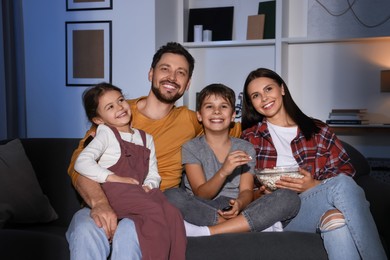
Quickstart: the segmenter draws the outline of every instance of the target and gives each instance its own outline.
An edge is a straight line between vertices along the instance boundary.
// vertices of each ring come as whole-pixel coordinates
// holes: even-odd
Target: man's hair
[[[160,60],[163,54],[168,53],[176,54],[181,55],[185,57],[189,65],[189,79],[190,77],[191,79],[194,68],[195,61],[193,57],[181,44],[174,42],[169,42],[165,45],[160,47],[156,53],[154,54],[151,66],[154,69],[157,64]]]
[[[202,89],[200,93],[197,96],[197,111],[201,111],[200,110],[205,99],[210,96],[214,95],[220,97],[224,99],[230,104],[234,112],[235,104],[236,100],[235,93],[232,89],[223,84],[217,83],[213,84],[211,84]]]

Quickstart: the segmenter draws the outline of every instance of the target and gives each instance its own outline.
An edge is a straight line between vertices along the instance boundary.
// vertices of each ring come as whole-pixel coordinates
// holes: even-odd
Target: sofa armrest
[[[387,252],[390,256],[390,222],[388,221],[390,214],[390,185],[386,183],[380,181],[370,176],[362,176],[356,179],[357,184],[365,190],[366,197],[370,204],[370,209],[373,217],[377,226],[378,231],[383,241],[382,241]]]

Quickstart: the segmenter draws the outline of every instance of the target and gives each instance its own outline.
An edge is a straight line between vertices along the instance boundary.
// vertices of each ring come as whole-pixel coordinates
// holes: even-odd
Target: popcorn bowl
[[[255,172],[256,176],[260,183],[270,190],[276,190],[277,188],[275,183],[279,180],[281,176],[284,176],[294,178],[303,178],[303,175],[299,173],[299,168],[298,166],[294,167],[288,166],[281,166],[272,168],[255,169]]]

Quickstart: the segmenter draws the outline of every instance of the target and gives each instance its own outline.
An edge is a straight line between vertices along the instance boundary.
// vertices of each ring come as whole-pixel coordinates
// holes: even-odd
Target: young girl
[[[88,119],[93,123],[98,125],[95,137],[80,154],[75,163],[75,170],[81,174],[100,183],[112,207],[117,215],[118,219],[131,218],[135,223],[143,259],[185,259],[186,237],[181,213],[167,201],[164,195],[158,188],[161,179],[157,171],[157,165],[153,140],[151,136],[142,131],[131,127],[131,113],[129,105],[123,96],[121,89],[107,83],[101,83],[85,91],[83,95],[84,106]]]
[[[215,234],[266,230],[273,231],[280,231],[282,227],[279,221],[287,221],[296,215],[300,202],[296,193],[285,189],[276,191],[257,200],[253,201],[253,196],[255,156],[255,150],[249,142],[229,136],[229,130],[235,118],[235,95],[234,91],[222,84],[211,84],[203,89],[199,94],[197,112],[198,120],[203,124],[204,134],[184,144],[182,148],[182,160],[186,174],[184,180],[186,190],[181,188],[166,190],[165,194],[174,205],[180,209],[186,221],[197,226],[206,227],[211,235]],[[198,235],[208,235],[208,232],[201,233]]]
[[[260,68],[249,73],[244,86],[243,111],[242,116],[243,138],[254,144],[256,151],[257,168],[272,168],[276,166],[290,165],[294,164],[300,167],[300,173],[305,176],[301,179],[282,177],[276,187],[293,190],[300,194],[301,206],[299,213],[284,229],[288,231],[316,232],[319,227],[329,259],[387,259],[383,248],[363,190],[357,185],[351,177],[355,172],[348,156],[338,139],[325,123],[306,116],[293,101],[286,84],[281,77],[271,70]]]

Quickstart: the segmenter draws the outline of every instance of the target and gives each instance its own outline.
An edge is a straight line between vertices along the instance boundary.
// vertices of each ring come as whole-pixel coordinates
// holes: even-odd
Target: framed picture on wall
[[[91,10],[112,9],[112,0],[66,0],[66,10],[69,11],[89,10]]]
[[[89,86],[103,81],[107,82],[111,82],[112,78],[112,72],[111,70],[112,64],[111,45],[112,47],[111,33],[112,21],[89,21],[81,22],[66,22],[66,86]]]

